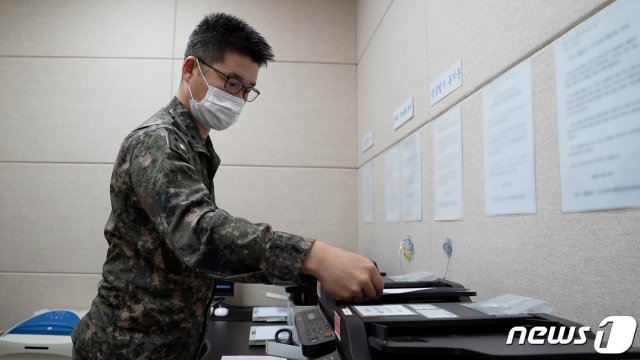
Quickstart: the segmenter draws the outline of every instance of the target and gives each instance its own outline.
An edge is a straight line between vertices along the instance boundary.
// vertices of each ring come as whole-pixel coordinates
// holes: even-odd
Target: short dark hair
[[[269,61],[273,61],[274,57],[271,46],[266,41],[263,36],[247,23],[243,20],[234,16],[222,13],[213,13],[208,15],[199,23],[191,34],[185,52],[185,58],[189,56],[193,56],[201,58],[205,61],[214,63],[224,61],[225,54],[230,50],[249,57],[254,62],[262,66],[266,65]]]

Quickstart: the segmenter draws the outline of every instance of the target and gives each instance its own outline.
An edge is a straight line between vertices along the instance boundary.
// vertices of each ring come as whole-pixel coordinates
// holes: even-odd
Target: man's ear
[[[194,76],[195,76],[197,71],[198,71],[196,59],[194,56],[188,56],[188,57],[184,59],[182,69],[182,78],[188,81]]]

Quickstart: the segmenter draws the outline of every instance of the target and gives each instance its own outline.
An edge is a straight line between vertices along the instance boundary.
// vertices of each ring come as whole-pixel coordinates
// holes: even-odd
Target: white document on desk
[[[285,307],[254,307],[252,315],[252,321],[268,321],[266,322],[275,321],[287,321],[288,309]]]
[[[274,340],[276,332],[281,329],[288,329],[294,332],[294,327],[285,325],[269,325],[267,326],[251,326],[249,334],[249,345],[265,345],[266,340]]]

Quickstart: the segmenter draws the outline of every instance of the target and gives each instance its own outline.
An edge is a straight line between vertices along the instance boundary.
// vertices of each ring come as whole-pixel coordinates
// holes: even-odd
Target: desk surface
[[[236,307],[224,305],[230,309],[228,317],[212,317],[208,329],[206,336],[211,345],[211,349],[209,353],[203,360],[218,360],[224,355],[265,355],[265,346],[249,346],[248,342],[250,326],[260,324],[267,325],[267,323],[255,323],[251,321],[253,307]]]

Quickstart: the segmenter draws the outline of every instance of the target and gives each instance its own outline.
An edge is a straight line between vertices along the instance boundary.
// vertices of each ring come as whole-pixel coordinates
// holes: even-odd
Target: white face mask
[[[189,83],[188,85],[191,96],[190,103],[191,112],[199,123],[207,128],[220,131],[227,128],[236,122],[246,101],[223,91],[218,89],[208,84],[202,72],[198,61],[198,67],[201,75],[207,85],[208,89],[206,94],[202,101],[198,103],[193,97]]]

